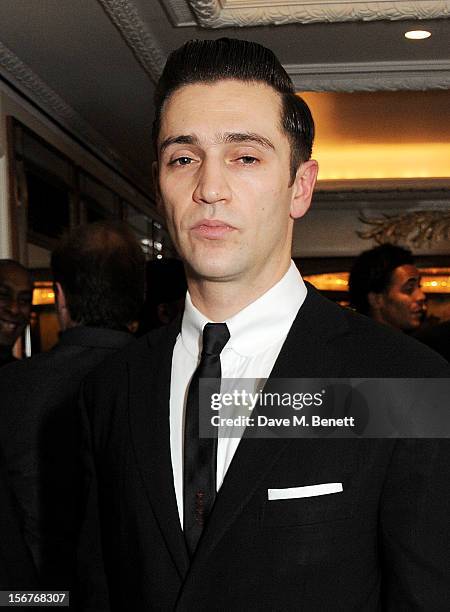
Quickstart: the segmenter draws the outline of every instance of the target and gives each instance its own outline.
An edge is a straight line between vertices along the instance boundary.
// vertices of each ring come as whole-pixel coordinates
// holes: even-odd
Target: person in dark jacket
[[[61,329],[59,342],[51,351],[4,367],[0,373],[0,448],[3,452],[10,486],[17,508],[19,524],[37,572],[39,588],[71,589],[77,534],[78,501],[80,484],[77,463],[77,391],[84,376],[107,357],[135,340],[130,331],[138,317],[143,302],[144,288],[144,255],[137,241],[127,228],[118,224],[100,222],[76,229],[64,239],[52,254],[51,264],[54,280],[57,313]],[[10,584],[9,589],[19,585]]]

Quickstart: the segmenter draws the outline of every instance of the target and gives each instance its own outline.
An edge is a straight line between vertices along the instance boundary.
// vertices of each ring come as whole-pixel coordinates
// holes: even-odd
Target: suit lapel
[[[305,283],[308,289],[307,298],[298,313],[274,366],[270,378],[299,378],[338,377],[341,371],[339,359],[330,345],[330,341],[348,331],[348,325],[343,309],[322,296],[309,284],[309,283]]]
[[[270,381],[279,378],[310,378],[338,376],[339,367],[334,354],[329,348],[329,339],[346,332],[347,324],[341,309],[324,298],[308,284],[308,296],[299,311],[272,370],[266,386],[266,391],[270,386]],[[239,445],[228,470],[193,561],[193,565],[205,560],[242,511],[253,494],[279,457],[292,442],[292,439],[253,439],[245,434]]]
[[[179,330],[179,321],[167,328],[162,330],[157,334],[149,336],[149,345],[144,347],[142,353],[129,366],[130,385],[129,394],[129,408],[131,432],[137,461],[149,501],[167,546],[181,579],[185,577],[189,562],[184,539],[180,525],[173,480],[170,446],[169,402],[172,355],[174,346]]]

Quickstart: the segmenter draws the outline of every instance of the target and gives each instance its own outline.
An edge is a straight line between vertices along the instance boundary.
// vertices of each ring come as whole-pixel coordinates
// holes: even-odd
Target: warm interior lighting
[[[304,276],[304,279],[308,281],[319,290],[326,291],[337,291],[339,292],[348,291],[348,282],[349,272],[335,272],[337,273],[316,274]],[[450,293],[450,270],[445,268],[433,274],[427,274],[425,270],[421,270],[422,276],[421,284],[422,288],[425,293]]]
[[[410,31],[407,31],[404,36],[408,39],[413,40],[420,40],[429,38],[431,36],[431,32],[424,30],[414,30]]]
[[[349,274],[346,272],[341,272],[337,273],[315,274],[302,277],[308,281],[319,290],[328,291],[348,291],[348,278]]]
[[[37,306],[48,305],[54,304],[55,299],[55,295],[53,290],[53,286],[52,282],[39,281],[34,284],[33,295],[33,301],[32,299],[33,306]]]
[[[444,178],[450,178],[450,90],[442,91],[410,92],[305,92],[301,94],[311,108],[316,124],[316,136],[313,148],[313,158],[319,161],[319,180],[398,180]]]
[[[423,276],[421,284],[422,288],[425,293],[450,293],[450,276],[440,276],[429,277]]]
[[[403,179],[445,177],[450,175],[450,143],[427,143],[425,147],[423,143],[355,144],[344,144],[336,145],[328,143],[322,143],[318,141],[315,147],[313,157],[319,161],[319,180],[360,179],[391,179],[398,178]]]

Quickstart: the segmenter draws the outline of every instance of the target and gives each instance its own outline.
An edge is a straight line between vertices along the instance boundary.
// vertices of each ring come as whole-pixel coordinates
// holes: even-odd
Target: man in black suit
[[[77,228],[63,240],[52,254],[52,262],[57,312],[61,328],[59,342],[51,351],[4,367],[0,373],[0,448],[3,452],[10,487],[17,506],[19,524],[36,569],[39,588],[70,589],[74,564],[79,486],[78,451],[78,410],[76,398],[80,383],[87,373],[104,359],[134,340],[128,328],[138,317],[143,300],[144,286],[144,256],[138,243],[130,231],[121,225],[101,222]],[[8,588],[19,587],[13,580]]]
[[[386,327],[334,305],[304,283],[290,259],[293,222],[308,210],[318,167],[310,158],[314,127],[307,105],[294,94],[292,82],[271,52],[255,43],[224,39],[214,41],[191,41],[170,56],[157,89],[154,134],[157,156],[155,171],[159,200],[175,245],[185,263],[189,287],[182,319],[145,337],[90,375],[83,386],[84,452],[89,490],[85,530],[96,529],[89,511],[97,505],[111,609],[115,611],[172,610],[303,610],[307,611],[446,610],[449,601],[448,570],[448,507],[449,444],[413,439],[256,439],[247,434],[210,441],[195,434],[199,378],[244,378],[255,379],[304,378],[449,376],[448,364],[408,337],[397,337]]]

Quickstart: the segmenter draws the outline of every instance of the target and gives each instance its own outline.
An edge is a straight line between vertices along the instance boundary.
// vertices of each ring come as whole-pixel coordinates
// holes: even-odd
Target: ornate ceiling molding
[[[450,16],[450,1],[438,0],[383,0],[370,0],[363,2],[359,0],[348,0],[344,2],[325,0],[274,0],[264,3],[253,0],[188,0],[200,26],[207,28],[236,27],[266,25],[282,25],[290,23],[301,23],[381,20],[430,19],[441,18]],[[169,4],[177,3],[177,0],[168,0]]]
[[[450,89],[450,60],[437,60],[435,61],[407,62],[380,62],[358,63],[313,64],[285,65],[284,67],[292,78],[296,91],[365,91]]]
[[[108,141],[96,131],[70,106],[48,85],[8,48],[0,42],[0,70],[7,75],[8,80],[29,96],[42,110],[83,141],[102,158],[122,172],[129,166],[112,147]]]
[[[163,69],[165,62],[165,58],[164,54],[157,43],[157,39],[142,19],[133,3],[128,0],[98,0],[104,10],[115,26],[119,31],[127,45],[133,53],[140,64],[153,82],[157,81]]]
[[[167,13],[172,23],[176,27],[193,27],[198,25],[194,18],[187,0],[159,0],[163,8]]]

